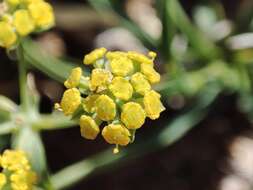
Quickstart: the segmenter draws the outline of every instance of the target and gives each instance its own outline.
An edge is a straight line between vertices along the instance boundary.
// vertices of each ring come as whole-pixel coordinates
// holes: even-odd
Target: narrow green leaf
[[[171,19],[176,26],[180,29],[182,33],[184,33],[187,37],[190,43],[195,50],[202,58],[210,60],[214,59],[220,56],[220,49],[216,46],[214,42],[213,42],[205,36],[194,26],[192,24],[190,20],[187,16],[178,0],[167,0],[166,2],[167,9]]]
[[[63,129],[75,126],[78,123],[76,122],[70,118],[65,116],[61,113],[52,113],[54,114],[50,114],[40,115],[38,119],[37,119],[31,124],[33,128],[33,129],[40,130],[48,130]]]
[[[75,64],[58,59],[51,56],[47,53],[42,51],[35,42],[34,42],[30,39],[26,39],[22,42],[22,46],[24,50],[25,56],[25,60],[31,65],[35,68],[43,72],[43,73],[56,80],[63,83],[67,78],[69,75],[71,71],[75,66]]]

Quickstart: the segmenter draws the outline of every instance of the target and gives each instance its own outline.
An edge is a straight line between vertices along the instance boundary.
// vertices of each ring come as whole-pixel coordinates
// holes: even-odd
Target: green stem
[[[28,97],[27,80],[27,74],[26,65],[24,57],[24,51],[22,45],[20,44],[17,49],[18,63],[19,81],[20,96],[21,108],[24,110],[22,111],[26,111],[28,110],[29,102]]]

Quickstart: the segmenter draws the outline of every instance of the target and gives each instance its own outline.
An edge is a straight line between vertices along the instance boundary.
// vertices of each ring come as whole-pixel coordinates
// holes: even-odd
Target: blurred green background
[[[136,142],[120,154],[115,156],[110,151],[106,151],[110,146],[100,137],[95,141],[88,141],[80,137],[79,127],[69,128],[61,130],[46,130],[41,133],[47,155],[48,165],[51,174],[55,174],[52,178],[52,183],[58,185],[64,182],[68,189],[78,190],[89,189],[111,189],[123,190],[128,189],[213,190],[253,190],[253,132],[252,127],[253,105],[252,89],[253,69],[253,0],[134,0],[95,0],[83,1],[56,0],[52,1],[55,10],[57,27],[48,32],[33,36],[42,51],[48,55],[80,66],[84,55],[96,47],[105,47],[111,50],[134,50],[144,53],[150,50],[157,52],[156,68],[162,75],[162,82],[155,87],[162,95],[164,103],[167,109],[157,121],[148,120],[137,134]],[[36,58],[33,44],[26,43],[25,47],[32,66],[30,70],[40,96],[39,108],[41,113],[47,114],[52,112],[53,104],[59,101],[64,88],[62,82],[66,74],[51,68],[45,63],[53,60]],[[0,93],[19,103],[18,80],[16,65],[9,61],[2,48],[0,54],[1,65],[0,74]],[[1,149],[10,147],[9,140],[11,135],[5,135],[0,137]],[[73,184],[67,180],[73,177],[77,183]],[[72,164],[72,168],[62,169]]]

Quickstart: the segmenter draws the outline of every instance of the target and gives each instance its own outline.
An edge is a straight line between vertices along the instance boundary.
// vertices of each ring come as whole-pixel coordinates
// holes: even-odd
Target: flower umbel
[[[159,118],[160,114],[164,109],[160,99],[160,94],[153,90],[151,85],[160,81],[160,74],[154,70],[154,60],[157,54],[153,52],[149,52],[148,56],[135,52],[108,51],[104,48],[100,48],[93,51],[84,57],[84,64],[93,66],[94,68],[91,72],[90,76],[82,76],[82,71],[80,67],[73,69],[69,77],[64,84],[67,89],[64,93],[60,104],[56,104],[56,108],[63,111],[65,115],[72,115],[74,118],[79,117],[81,136],[87,139],[94,140],[100,132],[101,128],[103,138],[110,144],[115,144],[114,153],[118,153],[120,146],[125,146],[132,142],[135,131],[143,126],[146,118],[155,119]],[[100,124],[107,123],[104,125]],[[87,80],[82,80],[84,78]]]
[[[37,180],[36,174],[31,170],[31,167],[25,153],[23,151],[19,150],[5,150],[0,159],[1,163],[0,166],[2,168],[2,172],[0,174],[0,189],[4,188],[6,186],[11,187],[11,189],[16,190],[30,190],[34,189],[34,186]]]
[[[6,5],[7,9],[0,16],[0,47],[8,48],[15,47],[18,43],[20,39],[34,32],[39,32],[50,28],[54,26],[55,20],[52,6],[48,3],[43,0],[4,0],[4,4]]]

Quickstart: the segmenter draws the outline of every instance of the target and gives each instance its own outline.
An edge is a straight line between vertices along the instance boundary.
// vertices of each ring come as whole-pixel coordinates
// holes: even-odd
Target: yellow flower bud
[[[5,185],[7,181],[6,176],[2,173],[0,173],[0,189],[2,189],[4,185]]]
[[[132,60],[137,62],[140,63],[153,64],[153,61],[144,55],[136,52],[129,51],[127,54],[128,56],[128,58],[132,59]]]
[[[17,37],[12,27],[9,23],[2,21],[0,21],[0,47],[3,47],[8,48],[15,44],[16,40],[17,42]]]
[[[6,150],[3,154],[1,158],[1,166],[5,169],[7,169],[11,171],[25,170],[29,170],[30,168],[30,166],[27,158],[24,152],[19,150],[14,151],[10,150]]]
[[[68,88],[73,88],[78,86],[79,85],[82,74],[82,69],[79,67],[72,69],[71,73],[69,77],[64,83],[65,87]]]
[[[123,126],[119,124],[111,124],[103,128],[102,133],[102,135],[106,141],[110,144],[117,144],[122,146],[126,146],[130,141],[130,132]]]
[[[100,95],[94,94],[88,96],[84,99],[83,103],[83,107],[86,112],[90,113],[94,113],[95,111],[95,102],[99,96]]]
[[[19,171],[15,173],[10,176],[11,186],[13,190],[29,190],[33,189],[33,186],[36,182],[36,174],[34,172],[30,171],[23,170],[19,170]]]
[[[33,31],[35,26],[34,25],[33,19],[31,17],[28,11],[26,10],[18,10],[14,13],[14,17],[13,24],[17,31],[19,35],[24,36],[25,36],[32,32]]]
[[[160,82],[160,74],[157,72],[155,70],[151,64],[147,64],[143,63],[141,65],[141,72],[146,76],[150,83],[152,83],[152,84]]]
[[[115,51],[111,52],[112,51],[108,52],[107,51],[106,57],[107,59],[111,61],[111,60],[116,59],[122,58],[123,57],[127,57],[127,53],[119,51]]]
[[[115,77],[112,81],[112,82],[109,87],[110,91],[112,92],[114,96],[118,98],[123,100],[127,100],[131,98],[132,97],[133,89],[130,83],[125,79],[121,77]]]
[[[90,89],[94,91],[95,89],[98,93],[99,92],[106,89],[108,84],[111,82],[112,76],[110,72],[104,69],[96,68],[98,69],[93,69],[92,71],[90,85]]]
[[[145,120],[145,112],[141,106],[140,104],[134,102],[130,102],[125,104],[124,104],[122,108],[121,119],[121,120],[125,125],[128,129],[137,129],[141,127],[144,124]]]
[[[107,48],[98,48],[100,49],[96,49],[89,53],[90,54],[85,55],[83,62],[84,64],[88,65],[92,64],[99,59],[103,57],[107,50],[105,49]]]
[[[87,139],[94,140],[97,136],[100,131],[100,130],[94,119],[93,120],[90,116],[82,115],[80,119],[80,128],[82,137],[86,138]]]
[[[104,121],[109,121],[114,119],[116,115],[116,105],[112,99],[109,96],[105,95],[100,95],[98,99],[97,97],[96,103],[95,101],[96,112],[99,118]]]
[[[112,73],[118,76],[126,76],[131,73],[132,73],[134,68],[133,65],[132,61],[126,57],[121,57],[117,59],[113,59],[110,63],[110,65]]]
[[[164,106],[163,105],[160,100],[160,94],[159,94],[153,90],[145,94],[143,101],[144,103],[145,111],[147,115],[150,119],[154,120],[158,118],[159,118],[161,112],[165,110]]]
[[[148,54],[148,56],[152,58],[153,61],[156,57],[157,55],[158,54],[152,51],[151,50]]]
[[[36,26],[41,29],[46,29],[52,27],[55,23],[55,19],[52,6],[48,3],[42,1],[40,2],[34,2],[30,4],[29,4],[28,8]]]
[[[63,111],[66,116],[70,115],[74,113],[81,103],[81,98],[80,93],[77,88],[73,88],[66,90],[64,93],[60,104]]]
[[[143,95],[147,92],[151,90],[151,85],[149,83],[146,79],[144,75],[138,72],[134,74],[131,78],[131,83],[133,86],[136,92],[142,95]]]

